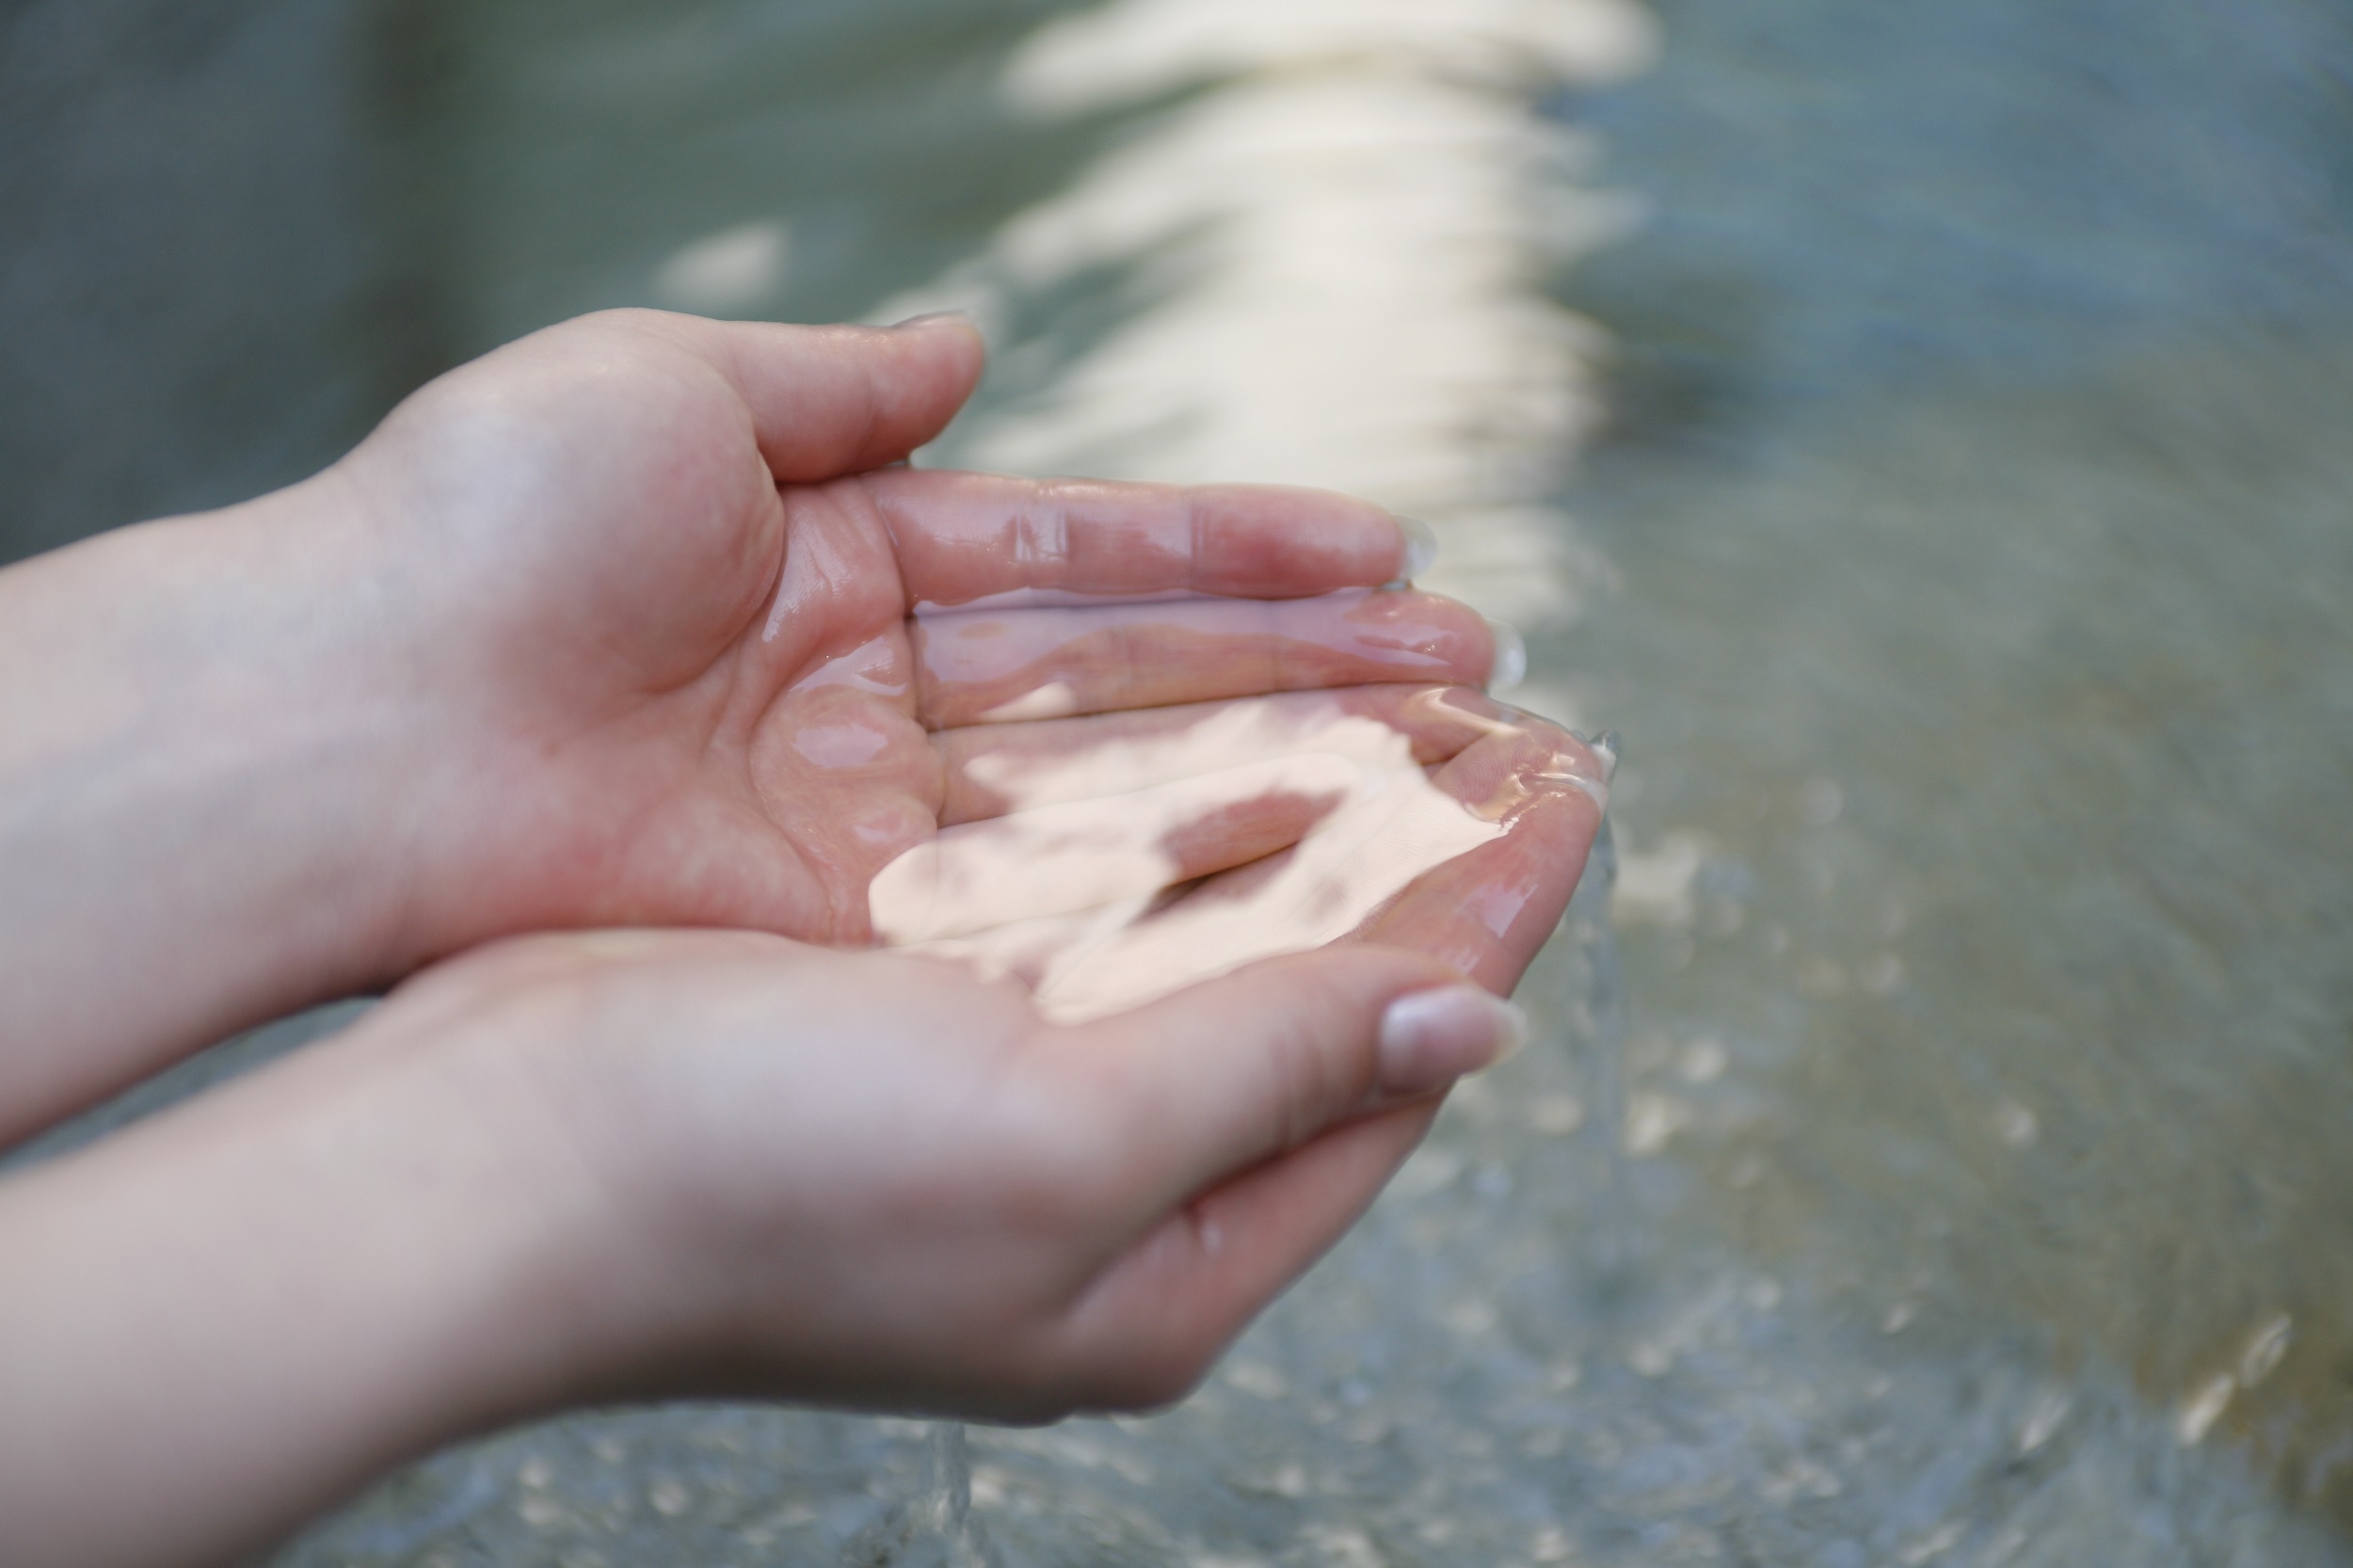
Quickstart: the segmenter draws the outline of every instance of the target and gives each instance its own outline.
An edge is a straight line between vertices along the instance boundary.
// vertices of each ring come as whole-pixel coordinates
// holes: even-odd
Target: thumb
[[[660,316],[662,327],[728,375],[752,416],[759,447],[779,483],[820,482],[893,463],[939,434],[969,396],[984,368],[987,350],[976,326],[961,315],[941,313],[886,328],[715,321],[688,316]]]
[[[1147,1006],[1069,1031],[1067,1048],[1082,1053],[1104,1126],[1120,1129],[1127,1146],[1120,1166],[1136,1187],[1123,1194],[1140,1219],[1154,1215],[1230,1176],[1294,1150],[1338,1123],[1442,1092],[1458,1078],[1506,1058],[1526,1039],[1525,1015],[1434,960],[1401,950],[1354,945],[1272,960],[1184,990]]]

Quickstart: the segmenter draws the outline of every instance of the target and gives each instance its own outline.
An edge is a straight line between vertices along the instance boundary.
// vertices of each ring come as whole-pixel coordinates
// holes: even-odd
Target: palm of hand
[[[956,329],[802,334],[811,348],[787,374],[734,363],[687,318],[620,317],[545,333],[427,390],[350,461],[379,513],[429,520],[416,591],[427,600],[424,684],[474,710],[430,810],[463,830],[421,941],[434,952],[532,926],[646,923],[749,926],[828,945],[872,939],[869,892],[877,872],[913,849],[1020,805],[984,784],[989,760],[1114,750],[1216,702],[1273,692],[1322,693],[1412,736],[1418,760],[1466,775],[1449,785],[1465,803],[1532,785],[1547,808],[1513,848],[1470,856],[1454,884],[1531,883],[1529,857],[1581,853],[1593,815],[1577,777],[1596,770],[1560,732],[1517,723],[1497,750],[1498,713],[1469,695],[1407,711],[1408,687],[1477,683],[1492,656],[1487,628],[1459,604],[1376,585],[1399,574],[1405,546],[1384,513],[1309,491],[1052,484],[884,467],[944,425],[978,371],[977,343]],[[1296,840],[1317,803],[1281,787],[1209,808],[1168,858],[1184,878],[1225,871]],[[1386,913],[1417,940],[1508,986],[1566,886],[1481,924],[1437,900]],[[1005,919],[1033,912],[1008,896]]]
[[[1172,1398],[1246,1317],[1348,1223],[1428,1123],[1436,1079],[1387,1095],[1385,1010],[1401,987],[1465,976],[1505,992],[1556,922],[1598,821],[1598,762],[1571,738],[1479,695],[1493,638],[1464,606],[1381,584],[1401,575],[1406,543],[1377,509],[1311,492],[1036,483],[885,467],[938,431],[977,375],[979,344],[959,330],[807,332],[633,316],[548,332],[422,395],[346,465],[389,542],[392,601],[421,608],[403,680],[453,739],[419,785],[448,854],[415,875],[420,958],[521,930],[616,924],[738,926],[778,935],[600,934],[504,944],[428,972],[403,1016],[438,1020],[437,988],[480,983],[495,1055],[518,1049],[619,1172],[597,1188],[647,1207],[618,1231],[649,1239],[664,1323],[685,1280],[716,1324],[693,1336],[807,1394],[1008,1412]],[[1096,938],[1101,909],[1124,922],[1102,951],[1126,992],[1081,973],[1092,1012],[1178,988],[1163,1001],[1071,1027],[1012,988],[890,955],[818,952],[882,939],[950,949],[1029,979]],[[1220,931],[1219,968],[1302,945],[1303,911],[1316,939],[1376,942],[1189,986],[1150,950],[1192,914]],[[1330,909],[1307,840],[1322,824],[1351,825],[1340,848],[1385,873]],[[1293,896],[1264,939],[1248,919],[1276,891]],[[728,346],[773,331],[757,366]]]

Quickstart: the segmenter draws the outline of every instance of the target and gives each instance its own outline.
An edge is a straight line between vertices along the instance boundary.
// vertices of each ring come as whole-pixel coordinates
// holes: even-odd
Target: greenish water
[[[1555,293],[1605,328],[1606,427],[1556,497],[1582,611],[1532,627],[1533,693],[1625,738],[1613,808],[1621,876],[1595,875],[1528,986],[1541,1044],[1458,1099],[1387,1199],[1192,1401],[1164,1416],[969,1434],[967,1514],[951,1449],[918,1425],[730,1406],[593,1416],[498,1438],[419,1465],[285,1549],[280,1566],[909,1561],[1325,1565],[2336,1563],[2353,1550],[2353,11],[2314,0],[1997,0],[1944,8],[1674,0],[1655,71],[1546,99],[1545,112],[1600,137],[1589,182],[1640,198],[1641,227],[1556,272]],[[853,317],[930,284],[1205,88],[1199,83],[1053,121],[1007,107],[1001,72],[1058,6],[916,1],[565,8],[504,1],[420,12],[386,36],[388,132],[412,179],[421,324],[446,359],[575,312],[700,283],[745,313]],[[1000,295],[998,365],[974,424],[1029,407],[1201,277],[1180,245],[1100,261]]]
[[[1557,651],[1591,704],[1642,733],[1614,811],[1636,849],[1683,832],[1705,840],[1690,916],[1626,933],[1635,1015],[1655,1040],[1721,1039],[1746,1095],[1689,1151],[1700,1171],[1763,1170],[1753,1190],[1694,1205],[1758,1256],[1796,1256],[1943,1336],[2025,1325],[2065,1365],[2124,1368],[2150,1406],[2243,1444],[2287,1496],[2346,1517],[2346,1177],[2353,753],[2353,313],[2348,313],[2348,17],[2341,8],[2274,5],[2218,11],[2081,5],[1906,21],[1817,6],[1688,7],[1684,48],[1656,79],[1587,111],[1615,138],[1622,175],[1660,199],[1651,234],[1592,265],[1572,290],[1622,329],[1628,427],[1592,471],[1585,516],[1625,586]],[[2221,1375],[2261,1371],[2213,1411]]]

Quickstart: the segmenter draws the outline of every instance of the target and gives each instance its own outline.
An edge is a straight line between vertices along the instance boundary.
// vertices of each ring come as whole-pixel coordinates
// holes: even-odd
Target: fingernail
[[[1392,520],[1405,540],[1405,552],[1398,578],[1387,586],[1406,587],[1433,565],[1438,553],[1438,542],[1434,532],[1428,523],[1416,519],[1392,514]]]
[[[1410,993],[1392,1001],[1383,1015],[1379,1036],[1379,1089],[1385,1097],[1412,1097],[1436,1091],[1465,1075],[1499,1064],[1517,1052],[1527,1041],[1528,1021],[1520,1008],[1475,985],[1465,984]]]
[[[977,333],[981,330],[977,318],[971,312],[960,308],[920,313],[893,324],[892,330],[920,330],[946,324],[959,325]]]
[[[1487,623],[1494,639],[1494,654],[1485,687],[1489,693],[1507,691],[1518,685],[1525,678],[1528,668],[1528,655],[1525,641],[1514,628],[1504,622],[1489,619]]]
[[[1606,730],[1590,737],[1580,733],[1576,735],[1598,760],[1602,770],[1602,782],[1606,786],[1613,781],[1622,747],[1619,737],[1615,731]]]

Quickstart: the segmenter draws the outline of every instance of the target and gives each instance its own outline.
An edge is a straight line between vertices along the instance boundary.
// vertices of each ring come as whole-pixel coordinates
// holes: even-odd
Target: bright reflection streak
[[[1603,566],[1548,503],[1564,467],[1598,418],[1599,328],[1554,302],[1546,287],[1557,266],[1616,238],[1637,218],[1632,202],[1591,188],[1592,140],[1532,107],[1553,85],[1614,80],[1649,62],[1657,30],[1644,8],[1617,0],[1119,0],[1044,25],[1010,58],[1000,88],[1016,112],[1041,119],[1157,107],[1065,189],[1010,219],[982,254],[879,308],[880,320],[952,304],[974,311],[1007,347],[1006,325],[1088,277],[1136,268],[1141,304],[1028,397],[981,411],[944,445],[941,460],[983,469],[1191,481],[1250,479],[1337,488],[1433,523],[1443,547],[1424,584],[1523,626],[1566,619]]]
[[[1313,949],[1360,932],[1429,873],[1507,837],[1534,804],[1577,796],[1597,816],[1603,791],[1599,760],[1555,730],[1456,690],[1431,688],[1383,707],[1363,693],[1310,693],[1213,703],[1054,739],[1055,725],[1025,744],[972,757],[963,767],[968,781],[1002,805],[999,815],[949,827],[885,866],[869,891],[872,929],[879,939],[1023,980],[1048,1016],[1078,1020],[1135,1005],[1259,958]]]

